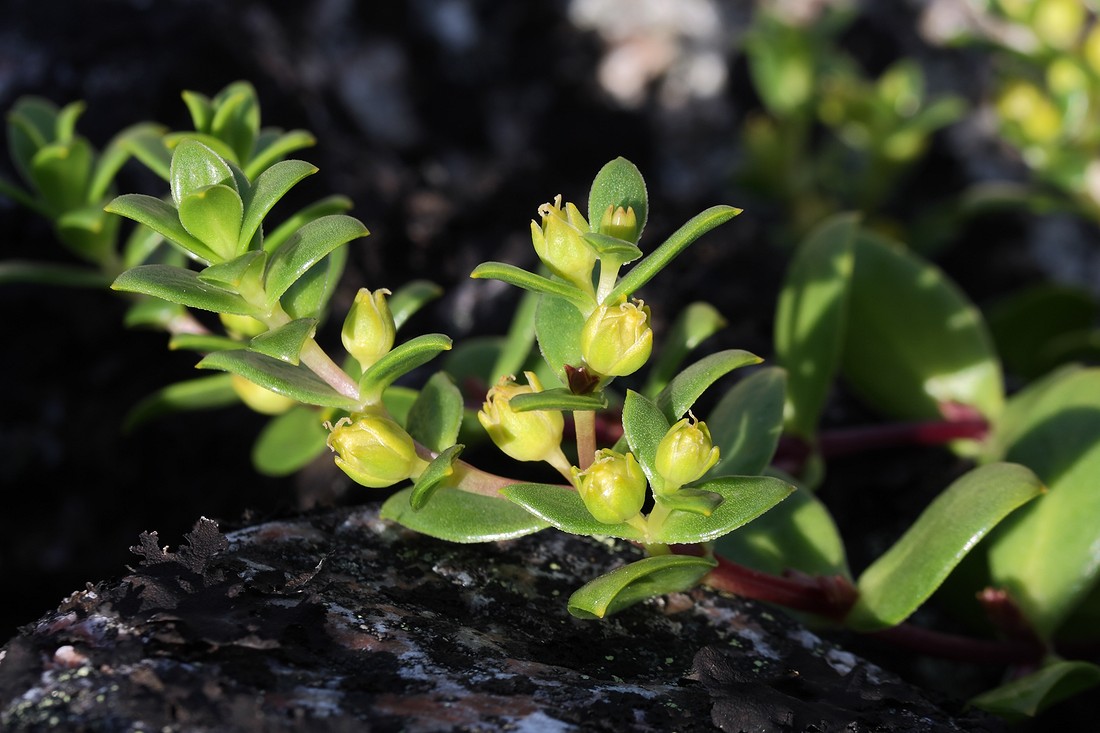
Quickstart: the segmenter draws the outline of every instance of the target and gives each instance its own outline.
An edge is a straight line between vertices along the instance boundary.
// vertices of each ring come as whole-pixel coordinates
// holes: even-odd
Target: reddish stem
[[[894,627],[870,633],[871,636],[926,655],[946,659],[971,663],[1007,665],[1014,664],[1036,664],[1042,660],[1045,650],[1042,645],[1015,640],[984,640],[931,630],[904,623]]]

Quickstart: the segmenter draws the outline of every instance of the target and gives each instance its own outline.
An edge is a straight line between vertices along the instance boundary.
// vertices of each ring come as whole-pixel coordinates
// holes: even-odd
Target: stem
[[[312,337],[305,344],[299,356],[301,362],[319,377],[341,394],[355,401],[359,401],[359,393],[358,384],[339,367],[318,344]]]
[[[596,295],[596,300],[598,304],[602,304],[603,302],[612,291],[616,283],[621,263],[617,263],[610,259],[600,259],[600,275]]]
[[[587,469],[593,462],[596,451],[595,419],[596,413],[591,410],[578,410],[573,412],[578,456],[578,466],[582,471]]]
[[[819,445],[822,455],[827,458],[852,454],[872,449],[908,445],[938,445],[961,439],[980,439],[985,437],[989,429],[989,423],[983,418],[970,418],[961,420],[938,420],[853,428],[826,432],[819,437]]]
[[[985,664],[1034,664],[1041,661],[1045,653],[1043,646],[1020,641],[978,639],[935,631],[904,623],[891,628],[871,633],[873,637],[887,641],[895,645],[928,655],[958,661]]]
[[[572,487],[572,465],[559,446],[556,451],[548,456],[545,461],[557,470],[566,480]]]

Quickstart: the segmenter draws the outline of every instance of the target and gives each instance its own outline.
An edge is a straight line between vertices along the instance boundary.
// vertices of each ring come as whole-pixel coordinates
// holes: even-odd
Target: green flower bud
[[[524,372],[529,385],[518,385],[512,376],[503,377],[498,384],[489,390],[478,419],[493,441],[505,453],[518,461],[546,461],[556,457],[560,450],[565,420],[559,410],[535,410],[524,412],[515,412],[510,405],[510,400],[518,395],[542,391],[542,387],[534,372]]]
[[[396,327],[385,296],[390,294],[390,290],[382,289],[372,292],[364,288],[359,290],[344,322],[341,333],[341,338],[345,349],[359,362],[361,369],[366,370],[392,349],[395,339]]]
[[[598,232],[630,242],[636,243],[639,235],[637,218],[633,208],[614,207],[609,205],[600,220]]]
[[[637,516],[641,510],[645,499],[647,483],[644,472],[631,453],[621,454],[609,449],[601,449],[596,455],[594,462],[586,470],[572,469],[574,484],[586,507],[595,519],[606,524],[618,524]]]
[[[558,194],[553,203],[544,203],[538,211],[541,217],[541,227],[535,221],[531,222],[532,241],[538,257],[552,272],[588,292],[592,291],[592,274],[596,259],[596,253],[583,238],[583,234],[588,231],[588,224],[573,203],[567,203],[565,209],[561,208],[562,197]]]
[[[222,324],[230,335],[240,339],[249,339],[267,331],[267,326],[258,320],[250,316],[243,315],[219,313],[219,318]]]
[[[248,407],[259,413],[267,415],[277,415],[287,411],[296,404],[295,400],[262,387],[238,375],[233,374],[231,378],[231,385],[234,391]]]
[[[581,334],[581,351],[585,362],[591,370],[606,377],[625,376],[638,370],[648,359],[652,351],[653,337],[649,322],[649,309],[640,301],[598,306],[588,317]]]
[[[424,465],[424,461],[417,456],[414,442],[405,430],[390,418],[374,414],[365,414],[353,418],[343,418],[333,426],[327,440],[328,447],[337,454],[335,464],[355,481],[364,486],[375,488],[387,487],[409,478]]]
[[[661,493],[672,493],[684,485],[700,478],[716,464],[719,458],[719,448],[713,445],[709,430],[706,425],[691,416],[680,420],[670,428],[659,444],[655,455],[655,470],[665,483],[659,488]]]

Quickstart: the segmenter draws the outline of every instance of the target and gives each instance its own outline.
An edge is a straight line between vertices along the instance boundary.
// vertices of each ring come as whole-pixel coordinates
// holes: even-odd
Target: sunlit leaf
[[[567,384],[564,365],[580,366],[582,362],[580,350],[580,335],[583,329],[585,320],[580,311],[566,299],[553,296],[542,296],[539,301],[536,314],[536,333],[539,346],[543,357],[553,370],[562,384]]]
[[[500,493],[511,501],[558,529],[573,534],[593,536],[608,536],[641,541],[644,537],[641,531],[627,523],[605,524],[595,519],[585,506],[579,494],[570,487],[545,484],[512,484],[502,489]]]
[[[682,418],[704,391],[720,378],[732,371],[747,365],[758,364],[763,360],[759,357],[744,350],[732,349],[709,355],[679,372],[657,396],[656,403],[670,423]]]
[[[171,384],[142,399],[127,413],[123,429],[129,431],[149,421],[167,414],[183,411],[212,409],[239,403],[240,400],[231,386],[231,376],[227,374],[218,374]]]
[[[669,429],[670,422],[656,404],[633,390],[628,390],[624,403],[622,421],[625,437],[633,454],[641,466],[651,484],[659,481],[655,466],[657,448]]]
[[[198,363],[199,368],[224,370],[240,376],[271,391],[306,404],[347,408],[354,406],[354,401],[337,391],[304,366],[296,366],[265,355],[245,350],[213,352]]]
[[[646,386],[641,392],[652,399],[662,390],[675,375],[686,356],[701,343],[726,325],[726,319],[711,305],[701,301],[690,304],[679,313],[669,332],[666,336],[659,354],[650,369]]]
[[[659,555],[642,559],[616,569],[587,583],[571,595],[568,602],[568,610],[574,616],[585,619],[604,618],[650,597],[688,590],[695,586],[716,564],[712,559],[683,555]]]
[[[237,243],[238,250],[242,251],[247,248],[264,219],[278,201],[298,182],[317,171],[315,166],[304,161],[293,160],[276,163],[255,178],[247,200],[244,203],[244,213]]]
[[[114,290],[140,293],[153,296],[189,307],[236,315],[253,315],[254,310],[238,295],[200,280],[194,271],[167,265],[143,265],[122,273],[111,286]]]
[[[575,395],[565,388],[555,388],[546,390],[518,395],[509,399],[509,405],[515,412],[522,412],[534,410],[580,410],[584,411],[605,409],[608,404],[606,396],[602,393],[587,395]]]
[[[274,304],[286,291],[297,280],[332,251],[346,243],[369,234],[365,226],[356,219],[345,215],[338,214],[321,217],[305,224],[286,241],[270,258],[265,279],[265,288],[270,304]]]
[[[413,438],[432,451],[439,452],[451,447],[456,443],[463,416],[464,407],[462,395],[450,377],[445,372],[438,372],[427,381],[410,409],[405,427]]]
[[[214,185],[221,184],[236,190],[237,186],[232,170],[224,159],[208,147],[195,139],[184,139],[177,144],[173,152],[170,170],[169,181],[173,202],[178,206],[185,197],[201,189]]]
[[[251,339],[248,346],[249,350],[295,365],[299,364],[299,355],[306,342],[314,336],[317,324],[316,319],[306,318],[294,320],[280,327],[258,335]]]
[[[396,328],[400,329],[409,318],[421,309],[428,303],[440,297],[444,291],[438,284],[425,280],[413,280],[398,288],[387,300]]]
[[[645,181],[637,167],[631,162],[619,156],[603,166],[594,179],[590,190],[588,208],[589,225],[593,232],[598,232],[601,220],[608,207],[633,208],[637,222],[636,235],[632,240],[636,244],[640,237],[648,219],[648,196]]]
[[[420,511],[454,474],[454,465],[465,446],[456,444],[449,447],[432,460],[416,480],[409,498],[410,505],[416,511]]]
[[[509,540],[545,529],[548,524],[509,501],[475,494],[448,487],[441,487],[433,494],[430,501],[418,510],[413,509],[410,502],[412,487],[393,494],[383,505],[380,512],[382,518],[394,521],[421,534],[452,542],[467,543]]]
[[[179,205],[178,212],[179,220],[188,233],[201,241],[219,255],[219,259],[229,259],[243,252],[244,248],[238,250],[237,243],[243,212],[243,206],[240,197],[235,190],[225,185],[219,184],[198,189],[184,196]]]
[[[758,475],[767,467],[775,453],[783,428],[786,376],[785,370],[777,367],[770,367],[755,372],[739,382],[723,396],[706,417],[714,445],[719,448],[720,459],[707,475]]]
[[[1038,671],[1006,683],[971,699],[970,704],[978,708],[1011,720],[1019,720],[1026,717],[1032,717],[1058,702],[1100,685],[1100,666],[1089,662],[1059,660],[1048,664]]]
[[[441,334],[426,334],[415,338],[396,347],[365,371],[360,380],[359,385],[361,399],[369,402],[380,397],[383,391],[398,378],[424,364],[443,352],[451,348],[451,339]]]
[[[795,487],[777,478],[761,476],[729,476],[705,481],[694,485],[694,489],[718,493],[724,499],[709,516],[684,511],[672,512],[652,535],[651,540],[666,544],[693,544],[713,540],[750,522],[781,502],[794,491]]]
[[[142,194],[125,194],[114,199],[106,208],[108,212],[117,214],[133,220],[150,228],[172,243],[182,248],[193,257],[206,264],[220,261],[222,258],[201,241],[189,233],[180,222],[177,210],[169,204],[159,199]]]
[[[573,303],[578,307],[592,306],[592,299],[579,288],[562,280],[551,279],[522,269],[513,265],[497,262],[487,262],[477,266],[469,277],[477,279],[496,279],[529,291],[560,297]]]

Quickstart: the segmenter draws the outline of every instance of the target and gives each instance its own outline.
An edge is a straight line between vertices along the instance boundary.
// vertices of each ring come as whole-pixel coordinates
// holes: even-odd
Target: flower
[[[565,419],[559,410],[535,410],[520,412],[511,409],[510,400],[518,395],[542,392],[542,387],[534,372],[524,372],[529,385],[516,384],[514,376],[503,377],[498,384],[489,390],[482,408],[478,413],[478,419],[496,445],[509,456],[519,461],[544,461],[554,459],[560,452]]]
[[[663,481],[663,485],[655,488],[661,493],[671,493],[686,484],[699,479],[716,464],[719,458],[719,448],[713,445],[710,433],[705,423],[698,421],[689,413],[690,418],[683,418],[673,425],[659,443],[655,458],[655,470]]]
[[[360,485],[375,488],[387,487],[409,478],[426,463],[417,456],[414,442],[405,430],[389,417],[375,414],[365,414],[349,418],[343,418],[333,426],[327,440],[328,447],[337,454],[335,464]]]
[[[639,235],[637,217],[633,207],[616,207],[609,205],[602,216],[599,225],[599,232],[629,242],[637,242]]]
[[[573,203],[567,203],[563,211],[561,207],[562,198],[558,194],[553,202],[540,205],[538,212],[541,217],[541,227],[536,221],[531,222],[532,241],[538,257],[554,274],[576,285],[586,292],[592,293],[592,274],[596,259],[596,251],[583,239],[583,234],[588,231],[588,224]]]
[[[395,339],[396,329],[393,317],[386,300],[389,290],[381,289],[372,292],[365,288],[359,290],[349,311],[342,328],[341,337],[344,347],[359,363],[364,371],[392,349]]]
[[[581,334],[581,351],[585,362],[591,370],[605,377],[624,376],[637,371],[648,359],[652,351],[653,337],[649,322],[649,309],[640,301],[598,306],[588,317]]]
[[[595,519],[604,524],[616,524],[626,521],[639,514],[645,500],[647,483],[643,470],[631,453],[620,454],[610,449],[601,449],[596,455],[594,462],[584,472],[574,467],[572,471],[574,484],[585,506]]]

